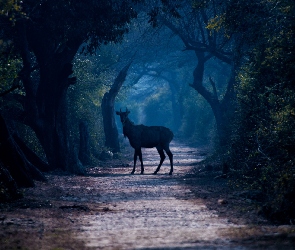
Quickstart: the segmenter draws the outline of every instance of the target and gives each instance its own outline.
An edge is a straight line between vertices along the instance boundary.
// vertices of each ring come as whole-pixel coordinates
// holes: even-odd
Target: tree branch
[[[217,94],[216,85],[214,81],[213,81],[211,77],[209,77],[209,80],[213,89],[213,95],[214,95],[217,100],[218,98]]]
[[[0,97],[2,97],[10,93],[19,88],[20,88],[20,84],[18,82],[17,84],[13,84],[13,86],[7,90],[1,93],[0,92]],[[19,82],[20,79],[18,77],[14,79],[15,82],[15,79],[18,79]]]
[[[128,63],[119,73],[115,80],[113,85],[112,86],[109,92],[110,93],[112,93],[112,95],[116,96],[125,80],[126,76],[127,76],[127,72],[129,68],[133,61],[134,56],[133,56]]]

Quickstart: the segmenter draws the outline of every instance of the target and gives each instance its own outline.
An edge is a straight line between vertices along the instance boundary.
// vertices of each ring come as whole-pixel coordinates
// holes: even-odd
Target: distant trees
[[[145,113],[148,108],[145,100],[153,95],[153,90],[157,89],[157,85],[156,80],[162,78],[160,74],[155,73],[173,71],[177,62],[177,58],[172,62],[166,59],[171,57],[168,54],[172,53],[178,50],[171,44],[168,49],[167,43],[171,43],[170,38],[167,39],[166,33],[161,29],[153,29],[148,23],[148,19],[143,13],[139,18],[130,24],[132,28],[131,32],[126,35],[122,43],[114,48],[114,54],[116,54],[118,58],[118,62],[112,67],[114,72],[119,71],[118,68],[122,69],[124,64],[125,66],[132,56],[133,62],[128,72],[128,77],[126,80],[125,87],[123,92],[128,93],[128,90],[140,88],[138,83],[141,83],[150,80],[148,84],[152,87],[147,89],[145,93],[138,91],[139,95],[143,94],[138,103],[128,102],[122,106],[124,108],[134,106],[139,109],[137,104],[142,104]],[[116,84],[117,78],[109,92],[107,92],[103,98],[105,102],[109,98],[109,94],[116,93],[114,86],[119,84]],[[115,122],[108,122],[106,127],[110,132],[113,123]],[[169,103],[170,94],[169,89],[165,99]],[[161,107],[156,107],[163,110],[163,104],[160,104]],[[109,141],[106,145],[110,148],[116,148],[114,147],[110,147]],[[106,112],[108,116],[113,113]],[[165,102],[162,98],[161,102]],[[179,118],[177,122],[181,122]]]
[[[131,33],[126,36],[126,41],[121,45],[126,46],[125,51],[137,51],[136,56],[125,85],[130,91],[129,97],[123,101],[123,106],[133,107],[137,112],[133,112],[133,118],[137,122],[152,125],[160,125],[169,126],[177,136],[184,136],[188,139],[193,139],[200,143],[206,143],[213,134],[214,129],[212,125],[212,111],[204,112],[207,107],[206,103],[202,101],[202,97],[188,88],[188,86],[192,81],[196,58],[193,51],[180,51],[183,47],[183,43],[179,37],[166,27],[161,25],[155,28],[150,27],[140,19],[140,22],[134,21],[135,28],[133,28]],[[220,72],[226,77],[227,70],[222,68],[212,60],[206,66],[211,69],[207,71],[203,74],[208,75],[209,71],[212,77],[218,79],[217,87],[223,86],[226,80],[220,81],[218,77]],[[202,115],[198,115],[201,108]],[[217,94],[221,95],[222,90]]]
[[[211,107],[215,117],[220,146],[226,145],[230,134],[228,127],[229,120],[233,112],[231,103],[234,97],[233,90],[235,79],[234,54],[232,50],[232,43],[230,37],[226,36],[222,32],[218,32],[212,28],[212,21],[216,16],[221,15],[224,7],[223,1],[192,1],[179,1],[178,5],[174,3],[170,3],[176,5],[176,11],[178,15],[172,15],[168,12],[159,12],[155,19],[155,24],[161,24],[167,27],[182,40],[184,46],[184,50],[190,50],[194,52],[196,56],[196,65],[193,71],[193,83],[189,85],[196,90],[200,94],[204,97]],[[216,79],[209,75],[209,79],[204,79],[206,63],[214,58],[221,62],[226,63],[232,72],[227,78],[227,86],[222,94],[218,93]],[[210,84],[205,85],[205,81]]]

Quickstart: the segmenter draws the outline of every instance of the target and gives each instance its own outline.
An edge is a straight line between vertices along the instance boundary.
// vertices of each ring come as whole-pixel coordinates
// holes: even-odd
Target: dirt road
[[[233,203],[241,205],[248,202],[237,200],[238,198],[223,191],[223,183],[215,184],[220,186],[215,189],[207,185],[195,185],[198,179],[191,178],[186,175],[192,168],[194,164],[202,160],[203,153],[197,148],[187,147],[177,143],[172,145],[171,150],[174,154],[175,164],[175,170],[173,175],[169,177],[169,161],[165,162],[158,175],[152,175],[159,161],[159,157],[155,149],[144,150],[143,155],[145,166],[145,175],[140,175],[139,163],[136,174],[130,176],[132,155],[125,156],[131,161],[115,161],[90,169],[88,176],[48,175],[49,183],[37,183],[37,187],[24,190],[25,198],[10,205],[2,205],[1,209],[0,224],[0,249],[187,249],[277,249],[283,247],[287,249],[294,249],[295,237],[295,226],[273,226],[261,218],[254,225],[248,216],[243,217],[245,211],[238,210]]]

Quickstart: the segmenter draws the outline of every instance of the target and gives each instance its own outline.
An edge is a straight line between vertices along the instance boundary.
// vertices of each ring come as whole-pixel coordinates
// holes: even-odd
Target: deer
[[[131,174],[134,174],[136,166],[137,158],[138,156],[141,163],[141,174],[144,174],[144,169],[142,157],[142,153],[141,148],[156,148],[160,156],[160,162],[157,168],[153,174],[157,175],[166,157],[164,153],[164,149],[170,160],[170,170],[169,175],[172,175],[173,171],[173,155],[169,149],[169,145],[172,140],[174,136],[173,132],[169,129],[163,126],[154,126],[136,125],[127,117],[130,112],[127,108],[125,112],[120,111],[115,113],[120,116],[120,118],[123,128],[123,135],[129,139],[130,146],[134,148],[134,165]]]

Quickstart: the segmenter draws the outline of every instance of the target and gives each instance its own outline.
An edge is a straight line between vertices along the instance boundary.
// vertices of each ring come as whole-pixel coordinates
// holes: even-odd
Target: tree
[[[76,78],[70,76],[73,74],[72,65],[73,58],[82,44],[84,52],[93,53],[100,44],[111,42],[119,42],[123,35],[127,31],[126,24],[137,15],[132,7],[132,2],[127,0],[113,2],[109,1],[88,1],[84,2],[70,1],[57,1],[41,2],[32,0],[20,3],[19,7],[23,11],[18,13],[10,24],[10,28],[13,33],[12,41],[22,60],[23,67],[18,75],[24,87],[25,95],[17,97],[24,108],[9,113],[14,115],[14,118],[30,126],[35,132],[44,150],[51,169],[58,168],[76,173],[83,173],[83,169],[75,156],[69,141],[67,119],[67,91],[70,85],[75,84]],[[1,18],[8,22],[9,17],[2,14]],[[6,113],[6,117],[10,116]]]
[[[21,11],[20,6],[14,1],[7,0],[0,3],[0,35],[0,89],[0,159],[0,201],[5,201],[16,198],[21,197],[21,193],[18,191],[18,187],[29,187],[34,186],[34,180],[46,181],[45,177],[40,171],[48,170],[48,165],[44,162],[29,148],[25,144],[18,135],[16,131],[12,130],[10,125],[8,126],[2,115],[3,111],[8,108],[11,112],[10,108],[16,106],[16,102],[11,98],[9,98],[10,93],[21,88],[20,79],[18,73],[21,68],[21,60],[12,41],[13,33],[10,27],[12,22],[14,25],[16,16],[24,14]]]
[[[223,13],[223,1],[194,1],[192,5],[191,0],[179,3],[175,10],[178,13],[177,18],[166,12],[158,12],[154,19],[155,23],[164,25],[168,28],[181,39],[184,45],[184,50],[190,50],[194,52],[197,58],[197,65],[193,72],[193,83],[189,85],[203,96],[209,104],[214,114],[216,122],[218,136],[220,145],[223,146],[227,144],[230,133],[228,124],[233,112],[233,107],[232,102],[234,99],[234,93],[233,88],[235,80],[235,70],[234,61],[230,37],[224,35],[224,33],[216,31],[215,26],[212,26],[213,22],[217,16]],[[205,66],[213,57],[221,62],[226,63],[231,69],[231,74],[228,78],[227,87],[222,95],[218,94],[215,80],[209,74],[209,86],[205,86],[204,82]]]
[[[164,103],[158,108],[163,109],[165,102],[164,100],[169,98],[171,101],[172,118],[173,116],[172,122],[168,125],[175,131],[173,132],[178,132],[180,128],[183,117],[183,106],[182,99],[180,96],[182,82],[179,78],[179,74],[181,73],[181,70],[173,68],[171,61],[168,61],[168,63],[164,63],[153,64],[153,66],[146,68],[144,74],[142,71],[143,76],[153,77],[149,80],[153,82],[158,81],[164,81],[168,84],[170,93],[166,91],[158,98]],[[159,92],[157,88],[152,95],[159,95]],[[159,106],[158,102],[154,104]],[[153,110],[154,115],[156,110]]]
[[[147,65],[156,64],[161,65],[160,61],[167,65],[169,67],[167,62],[161,58],[161,55],[166,55],[167,49],[164,45],[165,42],[160,43],[161,39],[166,38],[159,29],[152,28],[148,23],[148,19],[142,14],[139,18],[130,24],[132,28],[131,32],[127,34],[121,44],[116,46],[107,46],[111,48],[112,54],[116,55],[117,60],[111,68],[115,71],[119,71],[118,68],[122,67],[121,65],[129,64],[130,58],[131,56],[133,59],[133,66],[129,71],[129,75],[126,88],[134,88],[134,85],[138,83],[142,77],[147,76],[149,72],[153,70],[151,66]],[[112,151],[117,152],[119,151],[119,146],[118,135],[114,115],[114,109],[115,99],[125,79],[128,68],[126,65],[118,75],[109,91],[105,93],[101,106],[102,108],[105,136],[105,146],[112,149]]]
[[[34,186],[33,180],[46,181],[45,176],[33,165],[35,156],[32,152],[27,152],[26,156],[23,152],[29,149],[23,148],[23,144],[19,138],[15,135],[11,136],[6,124],[2,116],[0,114],[0,126],[1,130],[0,137],[0,155],[1,173],[0,184],[4,183],[8,184],[8,188],[11,187],[13,191],[15,183],[19,187],[30,187]],[[30,157],[28,161],[28,156]],[[7,168],[8,172],[5,170]]]
[[[188,54],[179,52],[181,48],[181,42],[178,37],[171,35],[171,33],[167,28],[158,26],[153,28],[149,25],[146,17],[141,16],[136,21],[132,23],[132,30],[125,38],[122,44],[124,49],[124,53],[129,54],[133,54],[136,50],[136,55],[125,86],[132,92],[138,92],[132,97],[128,99],[129,103],[124,104],[123,107],[131,105],[131,102],[145,114],[150,105],[148,103],[157,107],[158,112],[154,109],[155,113],[153,113],[152,118],[156,118],[156,113],[161,117],[157,122],[167,121],[165,125],[171,127],[176,133],[180,126],[182,110],[181,105],[181,98],[179,94],[182,84],[179,76],[187,65],[191,58]],[[159,88],[165,87],[169,87],[160,94]],[[153,96],[158,98],[156,102],[152,102]],[[162,105],[157,106],[157,101],[162,101]],[[172,104],[170,106],[170,98]],[[138,99],[134,102],[137,97]]]
[[[232,146],[230,150],[231,167],[239,173],[237,177],[253,189],[261,190],[268,199],[264,207],[265,214],[274,220],[286,223],[294,221],[295,217],[294,209],[295,197],[294,167],[295,163],[294,155],[295,127],[295,93],[294,82],[295,76],[294,72],[295,64],[295,28],[294,24],[295,6],[294,1],[278,1],[274,0],[268,1],[240,1],[232,0],[228,1],[223,24],[228,34],[235,36],[237,41],[236,48],[240,56],[236,58],[241,65],[237,79],[239,83],[236,87],[238,105],[233,128],[234,132],[231,141]]]
[[[127,72],[132,62],[131,60],[121,71],[120,71],[109,91],[105,93],[103,97],[101,106],[103,118],[103,122],[105,135],[105,146],[111,149],[113,151],[112,152],[116,153],[120,152],[120,147],[118,137],[118,132],[116,124],[114,115],[115,115],[114,107],[115,101],[115,99],[121,88],[126,78]]]

